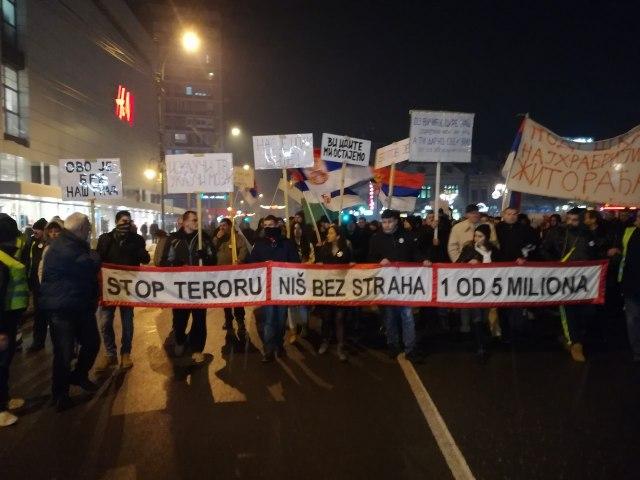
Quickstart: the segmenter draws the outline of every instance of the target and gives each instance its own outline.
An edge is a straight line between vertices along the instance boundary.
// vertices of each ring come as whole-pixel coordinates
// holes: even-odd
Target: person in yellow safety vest
[[[10,411],[21,408],[25,401],[21,399],[9,399],[9,368],[16,349],[16,336],[18,322],[28,305],[29,297],[25,265],[16,259],[20,242],[15,241],[21,236],[14,219],[5,214],[0,214],[0,268],[3,273],[0,278],[0,304],[1,308],[0,315],[0,427],[14,424],[19,419]]]
[[[625,313],[627,322],[628,335],[634,362],[640,362],[640,214],[637,214],[633,226],[625,228],[622,240],[622,259],[618,278],[621,282],[624,296]]]

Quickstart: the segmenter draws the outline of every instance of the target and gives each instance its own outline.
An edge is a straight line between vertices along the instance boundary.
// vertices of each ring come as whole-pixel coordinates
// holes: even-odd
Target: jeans
[[[472,325],[476,340],[478,351],[485,351],[487,346],[487,338],[486,329],[488,318],[488,309],[479,309],[475,308],[467,309],[465,308],[460,310],[461,317],[470,325]]]
[[[237,322],[239,327],[244,326],[245,312],[244,307],[237,307],[233,308],[224,308],[225,323],[230,326],[235,316]]]
[[[0,412],[6,410],[9,397],[9,371],[11,362],[15,353],[16,345],[17,324],[22,315],[23,310],[8,311],[0,312],[0,406]]]
[[[561,320],[563,331],[567,345],[571,345],[577,343],[583,343],[585,330],[585,328],[595,308],[591,305],[584,305],[578,304],[576,305],[572,305],[560,306]]]
[[[50,319],[51,333],[54,346],[52,393],[54,398],[68,395],[70,382],[75,379],[80,380],[86,379],[98,353],[100,341],[94,309],[75,310],[65,309],[50,311]],[[72,373],[70,369],[76,342],[81,344],[75,369]]]
[[[629,296],[625,296],[625,312],[626,316],[629,341],[632,351],[634,360],[640,360],[640,298]]]
[[[293,330],[299,325],[307,327],[308,323],[309,315],[309,310],[307,306],[293,306],[288,308],[288,324],[289,328]]]
[[[48,323],[47,312],[39,308],[38,293],[35,289],[33,293],[34,310],[33,333],[32,347],[43,347],[47,338]]]
[[[332,335],[332,327],[335,326],[336,336],[339,345],[344,344],[344,336],[346,317],[348,312],[346,308],[342,307],[327,306],[323,308],[322,317],[321,331],[324,342],[325,341],[329,343]]]
[[[180,345],[184,345],[187,340],[186,328],[188,323],[189,316],[192,315],[192,324],[188,336],[188,341],[191,348],[194,352],[202,352],[206,343],[207,335],[206,314],[208,310],[201,308],[195,309],[173,309],[173,327],[176,344]]]
[[[402,330],[402,339],[404,344],[405,352],[409,354],[415,347],[416,341],[415,324],[411,307],[391,306],[383,306],[383,317],[385,325],[387,338],[387,343],[390,348],[400,349],[400,340],[399,323]]]
[[[115,357],[116,353],[115,335],[113,325],[116,307],[103,307],[99,308],[98,313],[100,330],[105,347],[106,352],[108,356]],[[119,307],[122,327],[121,346],[120,354],[131,354],[132,342],[134,330],[133,317],[133,307]]]
[[[500,320],[500,326],[502,333],[502,337],[507,340],[517,340],[523,337],[527,328],[528,320],[526,316],[526,311],[522,308],[504,308],[499,310]]]
[[[263,335],[264,339],[265,353],[273,353],[275,350],[283,347],[286,320],[287,306],[272,306],[264,306],[264,333]]]

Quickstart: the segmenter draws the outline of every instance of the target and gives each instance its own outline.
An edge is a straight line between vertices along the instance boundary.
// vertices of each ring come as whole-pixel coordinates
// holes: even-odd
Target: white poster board
[[[291,168],[302,168],[312,166],[314,162],[313,153],[313,136],[310,132],[309,134],[300,134],[253,136],[254,165],[256,170]]]
[[[231,153],[206,153],[202,154],[190,154],[166,155],[167,187],[167,193],[171,194],[182,193],[216,192],[233,192],[233,162]]]
[[[233,166],[234,185],[241,189],[247,188],[250,189],[254,187],[255,183],[255,179],[254,170],[251,168],[245,169],[240,166]]]
[[[77,159],[59,159],[59,182],[62,200],[90,200],[98,198],[122,198],[122,178],[119,158],[93,160]]]
[[[379,169],[404,161],[409,160],[410,154],[410,138],[404,139],[376,150],[375,163],[375,169]]]
[[[327,133],[323,133],[321,149],[321,159],[327,161],[331,161],[361,166],[368,166],[369,162],[371,146],[371,141]]]
[[[471,163],[472,138],[474,118],[474,114],[469,113],[412,110],[410,126],[410,161],[415,162],[436,162]]]

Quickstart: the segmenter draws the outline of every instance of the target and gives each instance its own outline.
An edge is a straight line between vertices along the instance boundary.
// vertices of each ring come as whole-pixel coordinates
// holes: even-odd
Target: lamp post
[[[171,52],[171,47],[169,47],[160,65],[158,72],[156,72],[156,78],[158,118],[158,140],[159,152],[158,173],[160,177],[161,201],[161,229],[165,231],[165,201],[166,179],[166,164],[164,138],[164,122],[163,109],[165,93],[164,85],[165,79],[165,69],[167,60]],[[201,42],[200,38],[197,33],[191,30],[183,31],[181,38],[182,48],[188,53],[193,53],[199,50]]]

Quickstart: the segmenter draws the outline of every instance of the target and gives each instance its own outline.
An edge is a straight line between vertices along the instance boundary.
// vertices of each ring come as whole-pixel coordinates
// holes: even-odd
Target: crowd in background
[[[628,336],[634,362],[640,359],[640,216],[624,210],[617,216],[604,216],[598,211],[575,208],[567,211],[564,220],[557,214],[546,217],[534,228],[528,216],[511,207],[504,210],[501,217],[488,216],[472,204],[466,207],[465,217],[456,223],[442,211],[404,218],[395,210],[384,210],[380,221],[345,215],[339,223],[324,216],[314,225],[308,223],[302,210],[288,220],[269,215],[260,220],[255,230],[241,220],[232,240],[233,222],[227,218],[203,232],[202,245],[197,241],[199,224],[196,212],[189,211],[179,218],[174,232],[166,233],[155,225],[141,227],[139,234],[128,211],[117,212],[115,229],[101,235],[94,250],[89,247],[91,226],[86,215],[77,212],[65,219],[37,220],[26,237],[8,214],[0,215],[0,426],[13,424],[18,418],[12,413],[25,402],[9,397],[9,365],[21,343],[20,326],[32,298],[33,332],[29,354],[43,350],[49,330],[53,344],[52,403],[59,411],[70,408],[69,385],[77,385],[90,392],[98,387],[89,378],[90,369],[101,372],[113,367],[130,369],[134,323],[134,308],[98,306],[98,272],[102,263],[137,266],[148,264],[167,267],[240,264],[267,261],[326,264],[417,262],[427,265],[438,262],[481,264],[494,262],[569,261],[608,259],[607,306],[567,305],[557,308],[563,343],[574,361],[585,362],[585,333],[611,316],[626,314]],[[474,340],[478,361],[485,363],[493,344],[516,344],[526,338],[536,309],[511,308],[489,309],[415,309],[401,306],[379,306],[378,316],[391,358],[403,353],[407,361],[422,362],[422,353],[416,333],[416,321],[434,321],[445,331],[455,331]],[[315,307],[271,305],[255,310],[261,321],[264,364],[286,356],[285,339],[292,343],[310,334],[310,315],[320,320],[318,353],[325,354],[335,338],[339,360],[348,361],[347,330],[360,328],[361,308],[334,306]],[[203,364],[207,335],[206,308],[172,309],[171,353],[179,358],[188,351],[194,364]],[[225,308],[223,329],[240,337],[246,336],[245,308]],[[116,308],[120,310],[122,333],[118,352],[113,324]],[[104,345],[104,354],[97,358],[101,340]],[[152,249],[145,240],[151,234]]]

